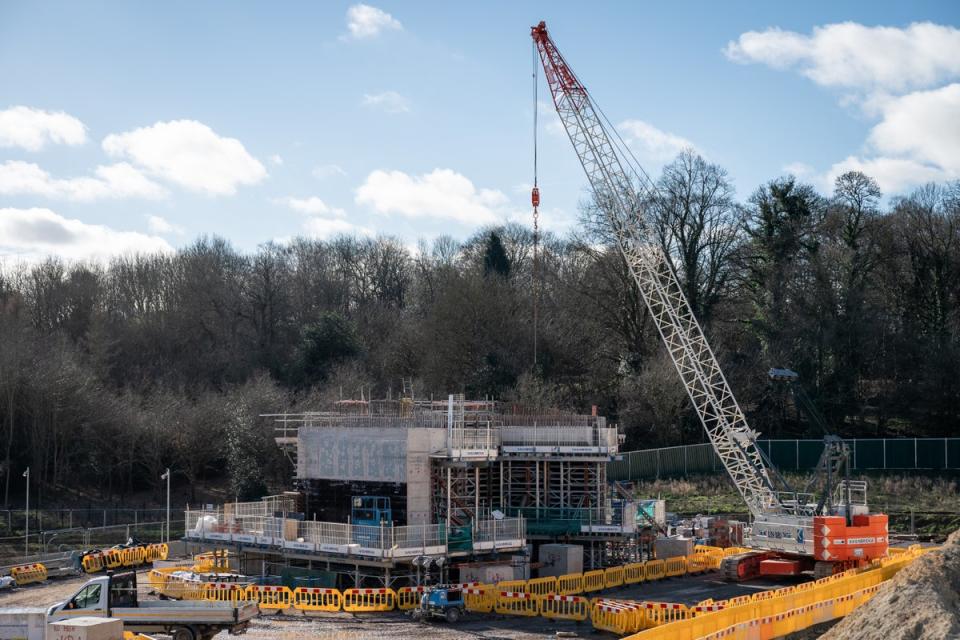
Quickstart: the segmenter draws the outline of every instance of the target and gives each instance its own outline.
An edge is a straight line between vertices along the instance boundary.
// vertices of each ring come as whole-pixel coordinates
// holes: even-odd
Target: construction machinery
[[[816,496],[793,491],[764,456],[757,444],[757,433],[750,428],[678,280],[669,257],[656,239],[649,211],[658,199],[656,188],[555,45],[543,21],[530,29],[557,112],[592,187],[594,200],[603,217],[604,228],[625,261],[711,443],[752,516],[747,544],[755,551],[728,556],[722,569],[730,579],[740,580],[762,574],[784,575],[813,570],[818,574],[828,574],[887,555],[887,515],[868,513],[865,483],[839,482],[833,500],[819,500]],[[539,205],[539,191],[532,198]]]
[[[417,607],[410,612],[412,619],[419,621],[427,621],[431,619],[441,619],[453,624],[460,620],[466,611],[462,588],[460,586],[452,587],[445,585],[434,586],[429,592],[423,594]]]

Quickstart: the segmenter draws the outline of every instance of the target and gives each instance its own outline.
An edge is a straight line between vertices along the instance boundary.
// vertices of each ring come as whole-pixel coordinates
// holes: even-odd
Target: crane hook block
[[[538,187],[533,187],[531,195],[532,206],[535,208],[540,205],[540,193]]]

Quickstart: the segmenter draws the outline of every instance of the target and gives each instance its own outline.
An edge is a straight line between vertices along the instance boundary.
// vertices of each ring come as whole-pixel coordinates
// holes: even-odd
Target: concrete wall
[[[406,485],[407,501],[406,506],[407,524],[432,524],[430,473],[430,454],[446,447],[446,430],[430,428],[318,427],[300,429],[298,437],[298,479],[306,479],[400,483]]]

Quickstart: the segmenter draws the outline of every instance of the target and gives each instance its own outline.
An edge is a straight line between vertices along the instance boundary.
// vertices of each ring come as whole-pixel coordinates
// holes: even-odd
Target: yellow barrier
[[[590,612],[590,604],[588,599],[580,596],[549,594],[540,599],[540,615],[549,619],[559,619],[581,621],[585,621]]]
[[[660,625],[630,637],[637,640],[748,640],[783,636],[845,615],[874,595],[884,581],[919,555],[921,551],[908,551],[883,560],[880,567],[864,571],[848,571],[813,582],[782,588],[763,595],[743,596],[720,602],[704,601],[684,613],[681,604],[675,612],[671,605],[664,609],[660,604],[650,603],[645,604],[646,625]]]
[[[495,611],[499,614],[506,614],[532,617],[539,614],[538,600],[533,594],[521,592],[499,591],[495,607]]]
[[[204,599],[205,593],[204,591],[205,583],[198,580],[187,580],[176,576],[168,575],[160,593],[167,598],[182,600],[200,600]]]
[[[557,592],[557,578],[552,576],[528,580],[527,588],[522,591],[538,597],[546,596],[548,594]]]
[[[657,602],[646,602],[644,605],[643,617],[644,621],[643,627],[650,627],[659,626],[667,623],[687,619],[688,610],[686,606],[682,604]]]
[[[606,568],[604,571],[604,588],[607,589],[623,586],[624,582],[624,566],[619,566]]]
[[[640,606],[634,603],[628,603],[598,599],[594,601],[591,610],[591,622],[594,628],[608,631],[618,634],[633,633],[642,628],[642,621],[640,611]]]
[[[583,593],[583,573],[577,573],[575,574],[566,574],[559,577],[557,581],[557,592],[563,595],[575,595]]]
[[[665,575],[664,560],[649,560],[644,565],[644,580],[647,581],[662,579]]]
[[[686,573],[695,575],[703,572],[710,568],[710,556],[706,553],[696,553],[686,557]]]
[[[496,589],[500,591],[521,592],[526,592],[527,588],[527,580],[511,580],[509,581],[503,581],[496,583]]]
[[[687,568],[687,559],[683,556],[678,557],[668,558],[664,560],[664,572],[667,577],[675,577],[685,575]]]
[[[409,610],[417,607],[423,594],[430,589],[421,585],[416,587],[402,587],[396,591],[397,595],[397,608],[401,610]]]
[[[694,552],[696,554],[704,554],[716,552],[723,552],[723,548],[714,546],[702,545],[695,545]]]
[[[248,585],[239,583],[205,583],[203,588],[204,592],[203,599],[211,601],[236,603],[247,600],[247,593]]]
[[[147,582],[150,589],[159,593],[163,591],[168,579],[167,573],[154,569],[153,569],[147,573]]]
[[[634,584],[642,582],[644,579],[644,563],[633,563],[624,566],[624,576],[623,580],[626,585]]]
[[[343,610],[351,613],[368,612],[381,612],[394,610],[396,606],[396,594],[393,589],[380,588],[366,589],[348,589],[343,592]]]
[[[38,563],[16,566],[10,570],[11,576],[18,586],[37,582],[41,582],[47,579],[48,572],[44,564]]]
[[[605,583],[605,576],[603,570],[595,570],[593,571],[585,572],[582,576],[583,588],[583,592],[587,593],[597,591],[604,589]]]
[[[306,613],[311,612],[333,612],[340,611],[343,605],[343,596],[337,589],[327,588],[297,587],[293,592],[293,607]]]
[[[106,565],[108,569],[112,569],[120,567],[123,561],[122,551],[118,549],[108,549],[103,552],[106,559]]]
[[[91,552],[84,556],[81,563],[84,571],[87,573],[94,573],[103,570],[105,565],[105,559],[101,552]]]
[[[246,590],[245,595],[246,600],[255,601],[258,605],[261,611],[278,612],[292,607],[292,592],[287,586],[250,585]]]
[[[491,585],[478,585],[463,589],[465,606],[468,611],[480,613],[490,613],[495,607],[497,598],[495,588]]]

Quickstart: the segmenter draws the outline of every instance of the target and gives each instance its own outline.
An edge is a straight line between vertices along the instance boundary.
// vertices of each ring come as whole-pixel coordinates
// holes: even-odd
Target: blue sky
[[[396,235],[409,244],[445,233],[463,239],[483,224],[512,220],[529,223],[532,120],[530,25],[544,18],[560,50],[652,174],[687,144],[728,170],[743,200],[762,182],[791,171],[825,190],[838,172],[858,167],[876,176],[889,195],[929,180],[960,179],[960,4],[955,2],[661,3],[230,3],[226,2],[102,3],[9,2],[0,3],[0,254],[7,263],[51,253],[73,258],[179,247],[201,234],[219,234],[246,251],[268,240],[304,234],[325,237],[342,232]],[[544,225],[560,233],[570,229],[586,184],[578,163],[550,110],[545,87],[541,85],[540,170]]]

